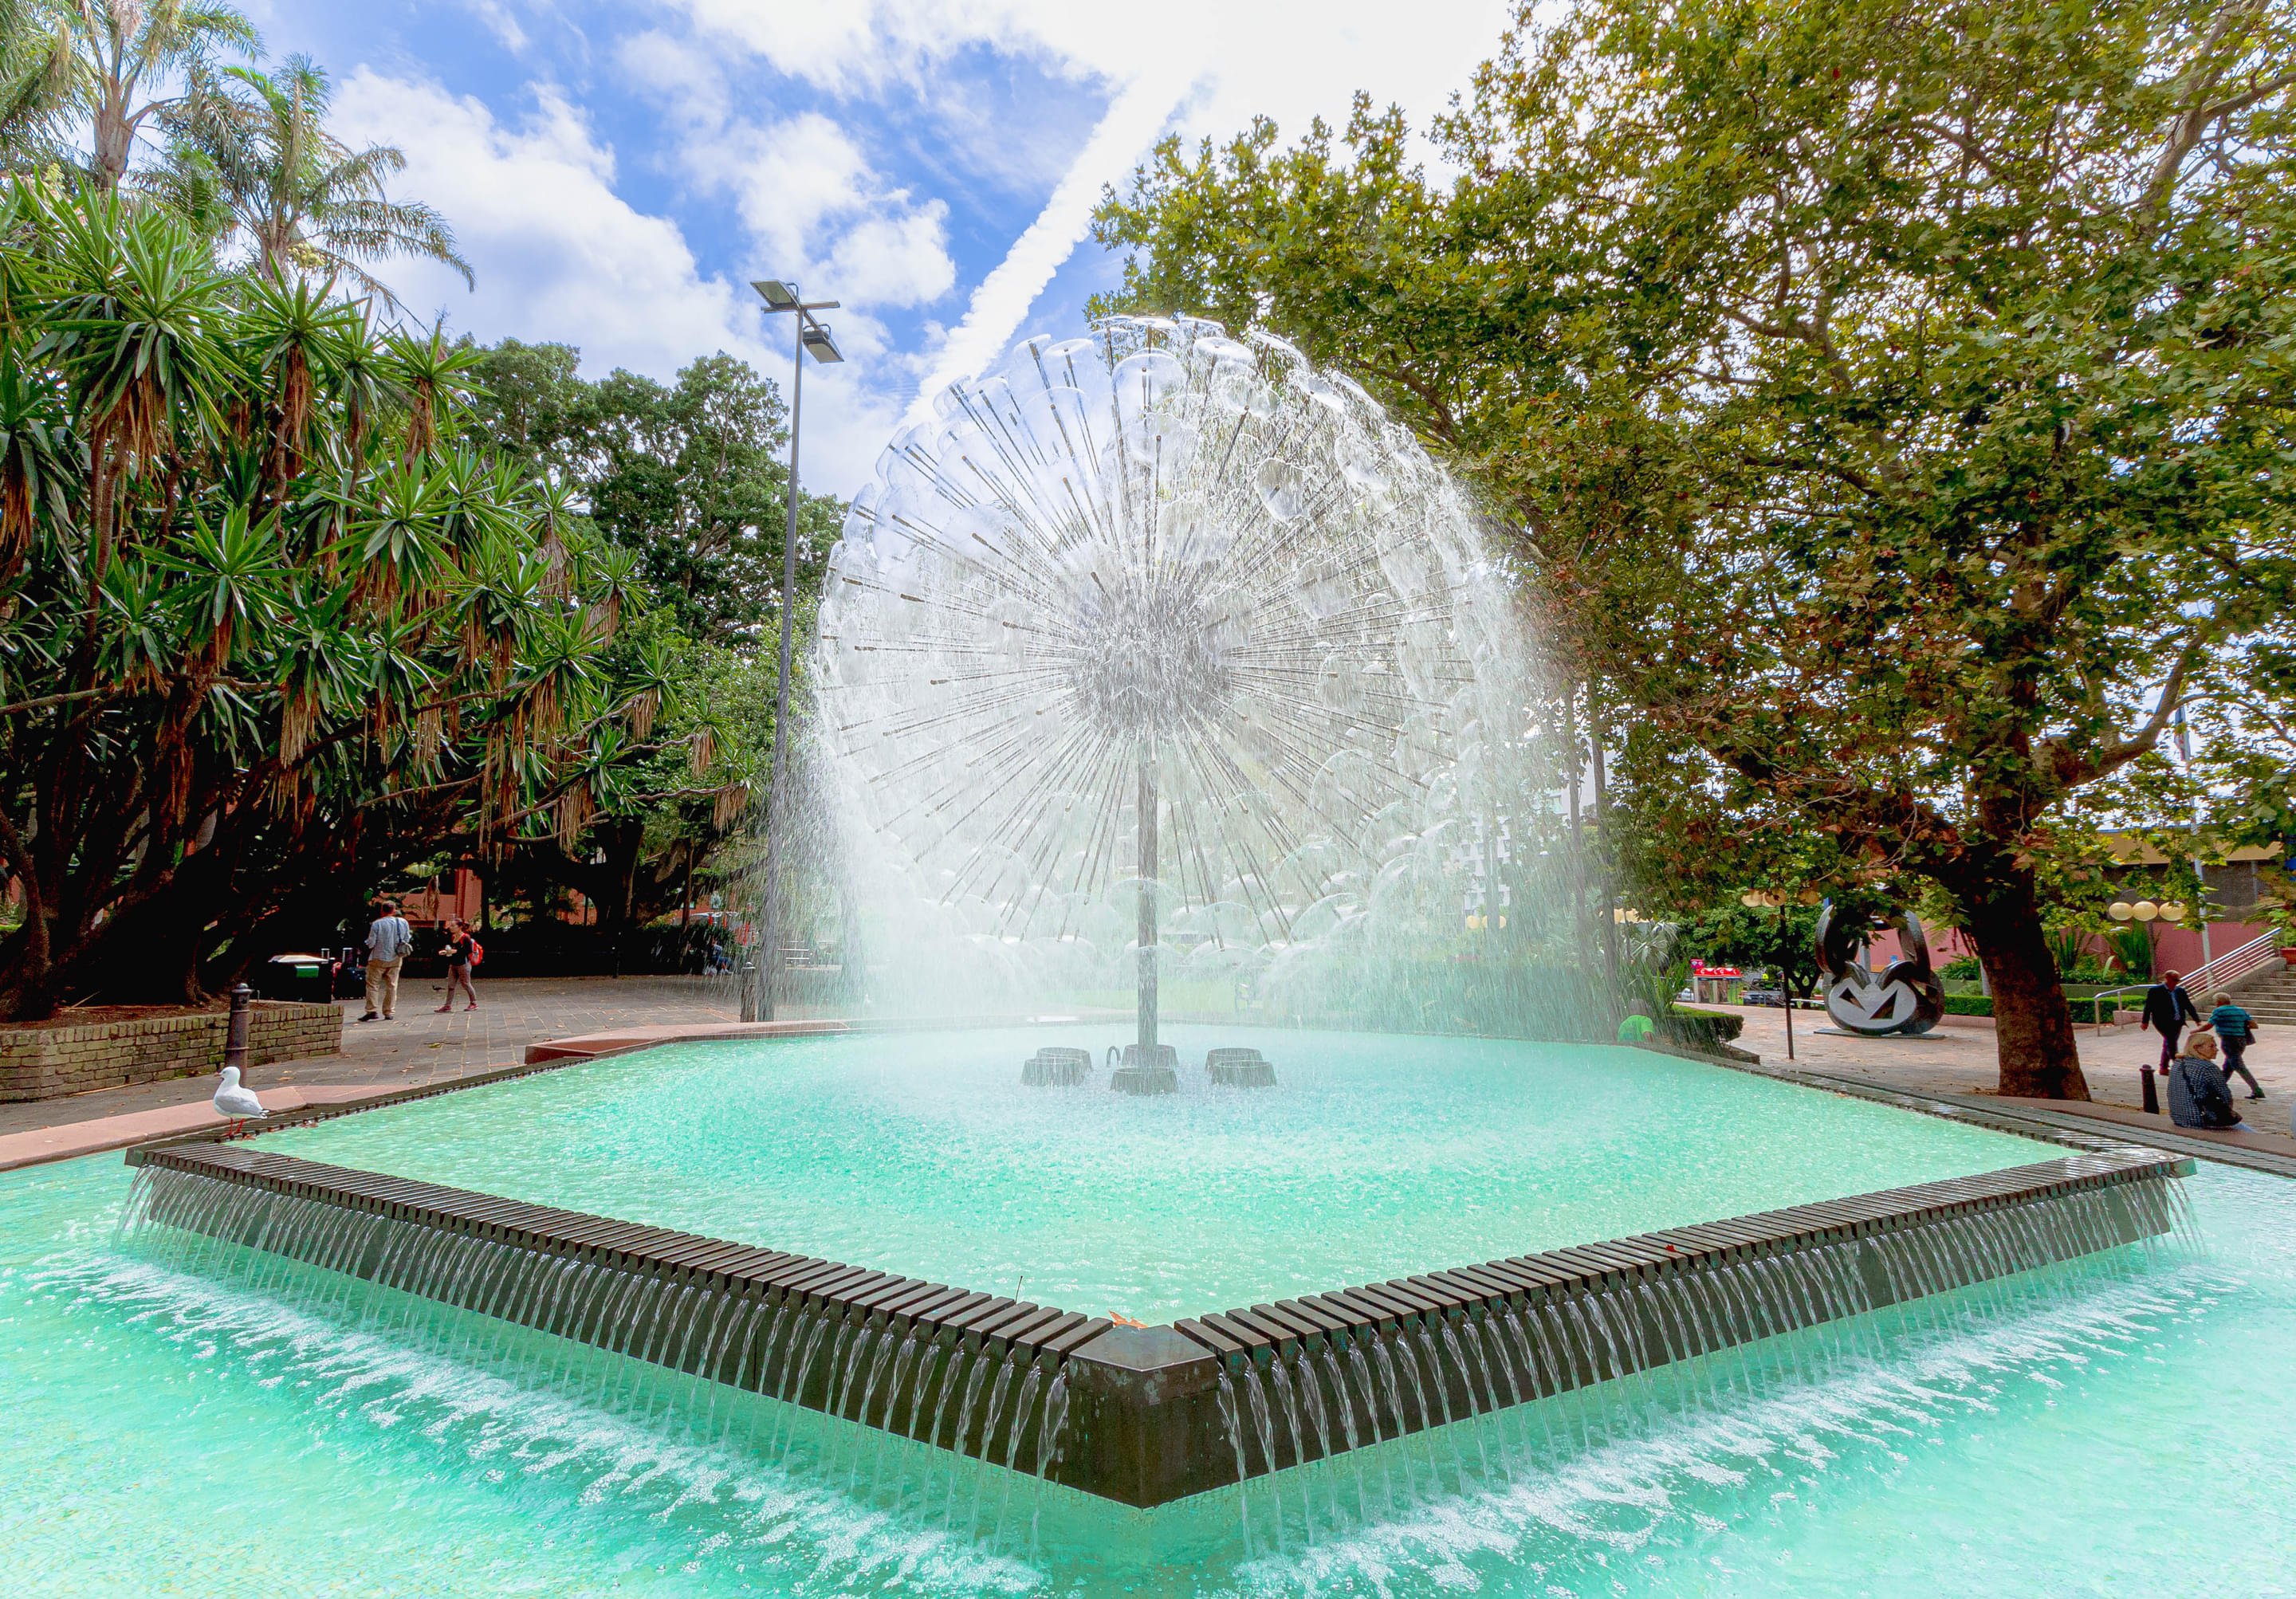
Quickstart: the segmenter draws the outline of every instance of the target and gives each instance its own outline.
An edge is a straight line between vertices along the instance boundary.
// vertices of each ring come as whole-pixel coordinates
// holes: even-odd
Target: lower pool
[[[261,1272],[246,1286],[118,1246],[112,1228],[133,1176],[113,1154],[0,1177],[0,1538],[12,1595],[1115,1595],[1488,1594],[2272,1594],[2296,1591],[2296,1185],[2209,1164],[2188,1182],[2189,1234],[2007,1286],[1993,1284],[1378,1447],[1145,1513],[1126,1510],[540,1338],[496,1338],[435,1306],[387,1292],[299,1292]],[[1899,1111],[1876,1111],[1912,1143],[1954,1128]]]

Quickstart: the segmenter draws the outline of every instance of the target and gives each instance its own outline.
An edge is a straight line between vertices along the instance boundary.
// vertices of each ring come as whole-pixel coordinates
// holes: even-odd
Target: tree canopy
[[[724,351],[690,362],[669,385],[619,369],[593,382],[578,376],[579,353],[572,346],[506,341],[476,354],[473,373],[483,392],[471,412],[471,434],[496,448],[532,459],[579,495],[602,537],[637,554],[642,576],[688,635],[725,647],[753,644],[777,607],[787,515],[787,410],[775,384]],[[830,496],[800,493],[800,594],[815,592],[842,520],[843,504]]]
[[[1531,7],[1433,133],[1457,177],[1440,184],[1408,162],[1405,119],[1360,104],[1342,142],[1320,127],[1288,150],[1264,122],[1222,148],[1166,145],[1097,216],[1101,238],[1131,251],[1125,300],[1267,324],[1355,374],[1483,487],[1519,537],[1552,636],[1633,714],[1642,738],[1627,780],[1735,795],[1882,871],[1931,884],[1981,950],[1997,1003],[2005,1091],[2086,1096],[2065,1005],[2045,947],[2041,875],[2080,844],[2066,827],[2082,795],[2155,751],[2179,707],[2259,689],[2254,663],[2285,647],[2296,560],[2284,477],[2292,416],[2290,104],[2296,47],[2284,6],[2161,0],[1904,6],[1883,0],[1699,0],[1656,10],[1624,0],[1579,0],[1546,22]]]
[[[698,801],[724,826],[748,801],[755,762],[706,700],[672,640],[644,628],[649,597],[637,552],[599,537],[565,490],[525,462],[468,441],[475,354],[426,336],[379,332],[366,307],[297,283],[218,269],[198,232],[165,210],[109,194],[73,200],[20,183],[0,206],[0,861],[23,893],[25,921],[0,939],[0,1016],[36,1017],[75,998],[190,1000],[234,973],[287,926],[382,873],[455,841],[485,857],[578,845],[601,809]]]

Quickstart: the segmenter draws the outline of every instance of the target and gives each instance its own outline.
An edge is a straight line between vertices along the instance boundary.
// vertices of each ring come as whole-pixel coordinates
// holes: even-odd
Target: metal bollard
[[[248,1067],[250,1007],[253,991],[243,980],[232,989],[226,1044],[223,1063],[225,1068],[237,1068],[243,1085]]]
[[[758,969],[754,960],[746,960],[741,969],[740,989],[740,1016],[742,1022],[755,1022],[758,1019],[757,985]]]

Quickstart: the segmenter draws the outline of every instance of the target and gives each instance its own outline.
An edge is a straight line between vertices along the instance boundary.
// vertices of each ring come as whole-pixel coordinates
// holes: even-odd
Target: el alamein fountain
[[[1461,924],[1463,860],[1496,930],[1505,887],[1499,838],[1511,834],[1516,878],[1532,869],[1522,840],[1561,809],[1554,778],[1539,779],[1530,662],[1506,579],[1456,485],[1354,383],[1320,374],[1285,341],[1196,320],[1111,318],[1086,338],[1026,340],[991,373],[939,396],[933,417],[889,447],[831,559],[819,619],[818,719],[849,857],[867,863],[894,938],[939,935],[935,956],[904,964],[962,972],[963,988],[994,991],[1014,967],[1043,987],[1126,986],[1136,993],[1136,1032],[1110,1082],[1131,1093],[1171,1092],[1177,1061],[1158,1030],[1161,968],[1215,980],[1313,964]],[[1216,1080],[1264,1086],[1273,1071],[1250,1046],[1208,1054]],[[1030,1081],[1076,1081],[1088,1071],[1062,1055],[1030,1062]]]
[[[1072,340],[1030,339],[893,442],[830,561],[814,665],[819,792],[852,899],[876,918],[877,961],[952,995],[1134,989],[1133,1034],[1108,1076],[1138,1103],[1009,1090],[1020,1118],[1095,1111],[1136,1126],[1218,1094],[1223,1115],[1305,1103],[1292,1057],[1229,1036],[1206,1046],[1207,1083],[1183,1082],[1159,998],[1169,986],[1247,976],[1271,991],[1315,977],[1332,990],[1497,981],[1458,948],[1463,928],[1583,948],[1588,922],[1530,875],[1569,855],[1577,764],[1560,758],[1512,586],[1459,488],[1363,393],[1277,340],[1185,319],[1114,318]],[[867,1431],[1135,1506],[1151,1506],[1669,1366],[1711,1372],[1727,1353],[2113,1251],[2169,1229],[2176,1160],[2067,1135],[2048,1158],[1954,1177],[1391,1276],[1148,1325],[1021,1299],[1021,1282],[938,1282],[746,1241],[726,1241],[290,1155],[269,1131],[250,1141],[176,1140],[130,1152],[144,1172],[129,1225],[193,1263],[223,1258],[249,1283],[305,1282],[323,1309],[344,1281],[451,1308],[448,1351],[493,1348],[486,1327],[527,1328],[557,1344],[518,1350],[519,1372],[576,1370],[566,1344]],[[1445,1008],[1430,1003],[1383,1029],[1427,1082],[1468,1049]],[[1513,1066],[1567,1075],[1582,1100],[1658,1057],[1586,1044]],[[1019,1073],[1041,1088],[1095,1081],[1103,1063],[1057,1027]],[[1810,1091],[1723,1075],[1762,1105]],[[946,1046],[894,1032],[869,1043],[886,1056]],[[1570,1009],[1608,1022],[1607,998],[1582,985]],[[1306,1055],[1318,1034],[1262,1033]]]

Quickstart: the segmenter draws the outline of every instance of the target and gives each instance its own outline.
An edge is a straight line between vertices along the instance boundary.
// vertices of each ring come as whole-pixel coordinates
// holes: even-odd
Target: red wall
[[[2155,972],[2172,970],[2188,973],[2204,964],[2202,938],[2199,931],[2155,923],[2152,925]],[[2270,930],[2266,924],[2217,921],[2209,926],[2209,955],[2218,958]],[[1973,944],[1958,929],[1942,929],[1929,932],[1932,964],[1940,969],[1954,960],[1976,955]],[[1897,933],[1886,931],[1873,940],[1868,955],[1876,970],[1898,957],[1901,949]],[[2092,952],[2102,955],[2108,951],[2103,938],[2092,934],[2087,942]]]

